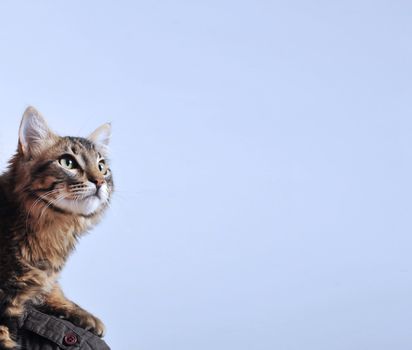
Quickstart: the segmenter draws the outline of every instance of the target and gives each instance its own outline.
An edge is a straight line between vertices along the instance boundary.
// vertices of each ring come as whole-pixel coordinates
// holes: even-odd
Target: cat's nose
[[[96,185],[97,189],[98,189],[103,186],[103,185],[105,182],[105,180],[103,179],[90,179],[90,181]]]

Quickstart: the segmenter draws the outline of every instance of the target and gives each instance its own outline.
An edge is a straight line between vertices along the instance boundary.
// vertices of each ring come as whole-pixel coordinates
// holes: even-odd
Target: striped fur
[[[104,332],[104,327],[101,321],[74,303],[66,299],[58,284],[58,277],[67,259],[81,236],[99,222],[108,206],[113,189],[113,180],[107,157],[107,146],[111,127],[106,124],[98,129],[87,138],[57,136],[50,130],[42,117],[34,108],[29,107],[24,114],[20,130],[18,150],[10,162],[9,168],[0,178],[0,350],[16,348],[17,326],[28,304],[33,304],[49,313],[62,317],[101,336]]]

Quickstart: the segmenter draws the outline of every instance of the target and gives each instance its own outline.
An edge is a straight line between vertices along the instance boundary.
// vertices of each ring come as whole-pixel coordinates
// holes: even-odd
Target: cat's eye
[[[78,165],[76,161],[73,157],[66,155],[67,156],[63,156],[59,159],[59,163],[63,168],[71,170],[74,169],[78,168]]]
[[[106,164],[104,160],[101,160],[98,164],[98,168],[101,173],[105,175],[106,174],[108,169],[107,168]]]

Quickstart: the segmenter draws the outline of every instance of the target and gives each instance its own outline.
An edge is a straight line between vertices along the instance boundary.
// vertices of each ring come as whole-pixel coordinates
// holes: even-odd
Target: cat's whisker
[[[43,201],[46,200],[48,196],[59,193],[61,189],[54,189],[52,190],[47,192],[37,198],[32,205],[27,213],[26,218],[26,232],[28,229],[28,223],[31,213],[35,208],[35,207]]]
[[[81,199],[94,194],[95,193],[88,191],[84,191],[86,192],[73,193],[73,194],[74,197],[78,197],[78,199]]]
[[[39,217],[39,221],[40,221],[45,212],[50,206],[54,206],[56,204],[61,200],[67,197],[67,194],[62,194],[55,199],[49,202],[43,209]]]
[[[75,193],[84,193],[93,192],[96,190],[92,189],[86,188],[85,189],[81,189],[73,191],[70,192],[77,194]]]

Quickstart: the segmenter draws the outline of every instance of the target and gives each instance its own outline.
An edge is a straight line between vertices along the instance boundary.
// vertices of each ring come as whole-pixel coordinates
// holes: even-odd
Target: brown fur
[[[26,306],[30,303],[47,312],[64,318],[100,336],[104,334],[104,325],[100,320],[66,298],[60,288],[57,281],[60,272],[81,235],[99,222],[108,204],[113,188],[112,176],[105,157],[107,141],[107,136],[102,142],[98,138],[109,126],[101,127],[87,139],[57,136],[49,130],[41,116],[30,107],[25,113],[20,131],[20,137],[18,151],[11,161],[8,171],[0,177],[0,349],[12,349],[16,347],[18,321],[24,314]],[[68,159],[73,160],[78,168],[70,169],[64,167]]]

